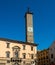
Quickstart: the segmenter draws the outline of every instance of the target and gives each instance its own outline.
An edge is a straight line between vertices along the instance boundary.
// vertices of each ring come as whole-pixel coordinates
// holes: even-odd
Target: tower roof
[[[33,14],[33,12],[31,12],[29,7],[28,6],[26,13],[25,14],[25,18],[27,14]]]
[[[30,10],[30,8],[28,6],[26,14],[33,14]]]

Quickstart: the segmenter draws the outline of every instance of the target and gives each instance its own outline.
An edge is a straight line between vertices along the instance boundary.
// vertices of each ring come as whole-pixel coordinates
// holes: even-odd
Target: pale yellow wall
[[[33,45],[34,49],[35,50],[31,51],[31,45],[26,45],[25,43],[26,47],[26,50],[23,50],[23,44],[21,44],[9,42],[10,44],[10,48],[5,47],[7,46],[6,42],[8,41],[0,41],[0,57],[6,57],[6,51],[10,51],[10,58],[13,57],[13,52],[12,47],[17,46],[21,47],[20,48],[20,58],[22,58],[22,53],[26,53],[26,58],[30,58],[29,54],[28,53],[32,54],[36,54],[36,47],[34,46]]]

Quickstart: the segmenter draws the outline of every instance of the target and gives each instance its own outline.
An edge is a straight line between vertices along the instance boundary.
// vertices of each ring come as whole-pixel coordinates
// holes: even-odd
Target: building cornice
[[[4,38],[0,38],[1,41],[6,41],[15,43],[22,44],[29,45],[38,46],[38,44],[34,43],[26,42],[15,40]]]

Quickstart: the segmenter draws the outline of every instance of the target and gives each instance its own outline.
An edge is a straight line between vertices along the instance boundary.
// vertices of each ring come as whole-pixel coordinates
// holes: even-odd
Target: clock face
[[[32,27],[28,27],[28,31],[31,32],[33,32],[33,28]]]

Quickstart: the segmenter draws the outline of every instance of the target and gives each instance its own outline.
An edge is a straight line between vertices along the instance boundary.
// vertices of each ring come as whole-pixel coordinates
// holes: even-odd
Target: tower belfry
[[[25,29],[26,33],[26,42],[34,43],[32,42],[34,42],[33,37],[33,13],[31,12],[30,11],[29,7],[25,15],[25,25],[26,31]]]

